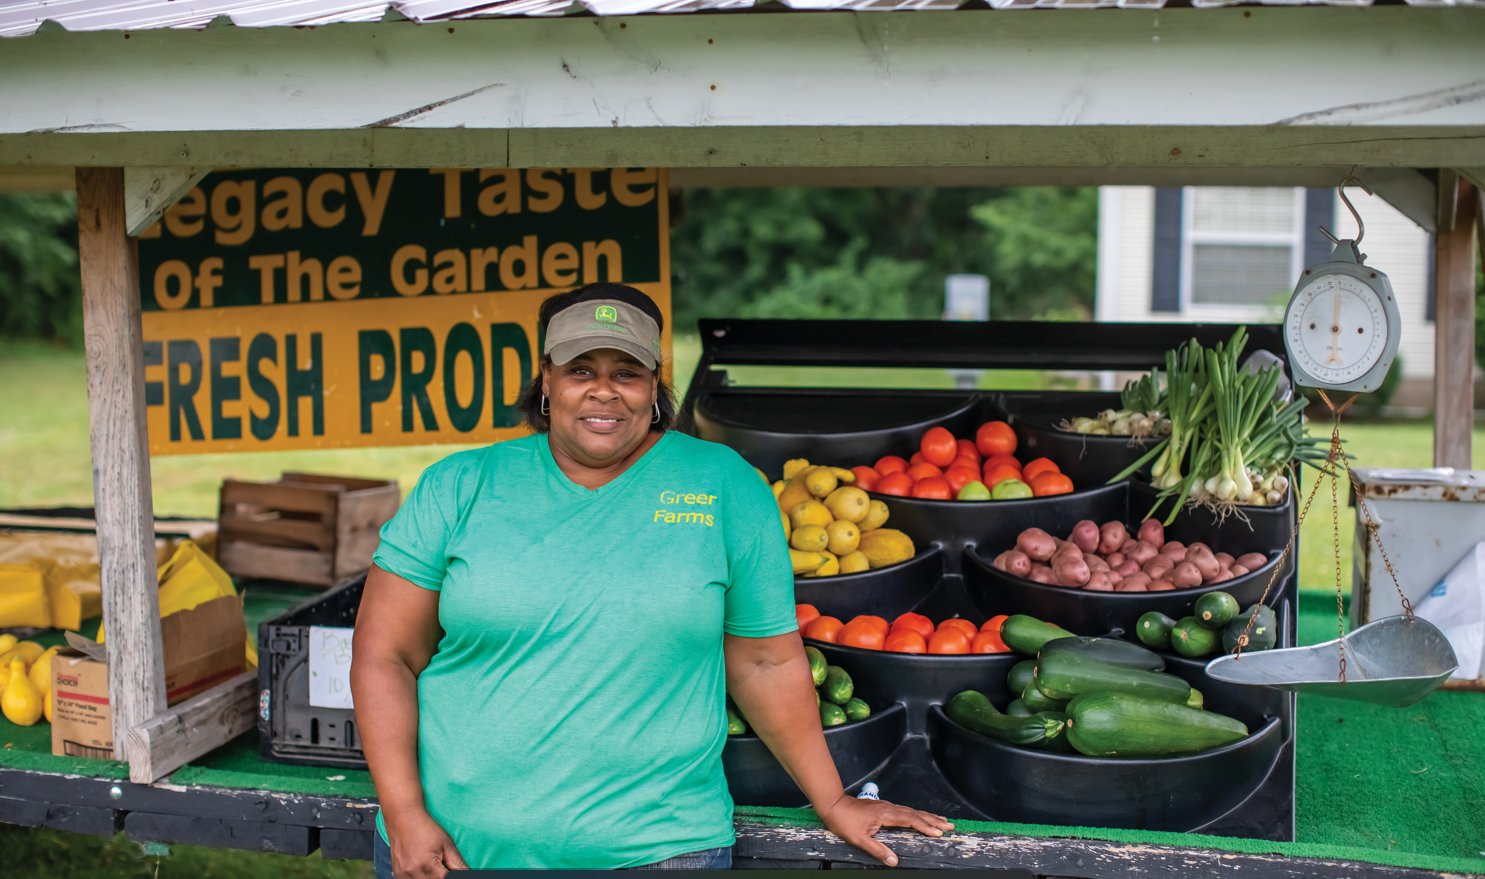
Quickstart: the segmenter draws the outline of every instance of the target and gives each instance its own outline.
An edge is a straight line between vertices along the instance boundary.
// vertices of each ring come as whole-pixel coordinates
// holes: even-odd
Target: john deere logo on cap
[[[616,323],[618,319],[617,311],[613,306],[598,306],[595,313],[596,320],[606,321],[612,323]]]

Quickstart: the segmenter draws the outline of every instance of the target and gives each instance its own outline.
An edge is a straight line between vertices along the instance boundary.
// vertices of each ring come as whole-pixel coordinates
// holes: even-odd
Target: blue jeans
[[[700,851],[676,856],[656,863],[628,869],[661,870],[712,869],[731,869],[733,849],[729,846]],[[381,832],[374,832],[374,855],[373,860],[376,879],[394,879],[390,846],[382,837]]]

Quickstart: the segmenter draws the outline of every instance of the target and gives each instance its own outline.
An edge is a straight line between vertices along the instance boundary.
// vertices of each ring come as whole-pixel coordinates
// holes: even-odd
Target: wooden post
[[[1437,293],[1434,392],[1435,414],[1434,443],[1434,466],[1470,470],[1472,466],[1471,441],[1474,417],[1475,316],[1475,230],[1480,201],[1474,186],[1460,178],[1453,192],[1440,192],[1440,205],[1453,207],[1452,223],[1441,223],[1436,239],[1436,289]]]
[[[126,236],[123,168],[77,168],[76,175],[79,245],[95,502],[103,609],[108,635],[106,643],[115,758],[127,759],[127,732],[165,709],[166,699],[153,527],[152,492],[146,421],[143,351],[136,241]]]

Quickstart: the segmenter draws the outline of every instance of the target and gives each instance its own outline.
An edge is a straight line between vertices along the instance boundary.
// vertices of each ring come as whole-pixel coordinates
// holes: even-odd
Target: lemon
[[[915,553],[915,548],[911,539],[901,532],[893,529],[878,529],[862,534],[858,548],[866,557],[871,568],[875,569],[902,562],[912,558]]]
[[[27,678],[24,661],[17,655],[10,662],[10,675],[3,692],[0,696],[0,712],[10,721],[22,726],[31,726],[41,718],[43,711],[43,698]]]
[[[815,500],[800,502],[791,509],[789,516],[794,529],[811,525],[823,527],[830,525],[834,518],[824,504]]]
[[[792,531],[792,524],[788,515],[784,514],[781,510],[780,514],[785,535],[787,541]]]
[[[789,483],[785,480],[782,479],[772,483],[771,488],[776,499],[780,496]]]
[[[806,552],[790,549],[790,555],[793,572],[797,575],[806,574],[815,570],[822,566],[828,559],[827,554],[816,552]]]
[[[839,559],[840,569],[843,574],[848,574],[861,572],[869,570],[870,566],[865,554],[858,550],[843,556]]]
[[[888,508],[885,502],[878,500],[871,500],[866,517],[857,523],[862,532],[866,532],[880,528],[887,521],[889,514]]]
[[[825,527],[829,537],[828,550],[837,556],[847,555],[856,551],[861,538],[860,532],[855,524],[847,520],[840,519]]]
[[[839,480],[833,471],[827,467],[816,467],[804,474],[803,479],[807,489],[815,498],[824,498],[836,489]]]
[[[827,557],[827,561],[818,568],[809,573],[805,574],[806,577],[821,577],[838,575],[840,572],[839,562],[835,555],[829,552],[824,552],[820,554]]]
[[[18,641],[17,636],[7,633],[5,634],[0,634],[0,655],[7,653],[14,648]]]
[[[802,527],[796,527],[793,531],[790,538],[790,545],[795,549],[805,552],[820,552],[826,549],[829,543],[829,537],[824,528],[816,525],[809,525]]]
[[[792,459],[785,462],[783,469],[783,479],[787,480],[791,479],[811,466],[809,461],[805,459]]]
[[[835,519],[858,523],[865,519],[869,512],[871,500],[865,491],[851,486],[843,486],[837,488],[826,497],[824,504]]]
[[[786,513],[790,512],[797,504],[814,499],[814,496],[806,486],[804,475],[799,475],[788,480],[786,485],[777,497],[779,508]]]

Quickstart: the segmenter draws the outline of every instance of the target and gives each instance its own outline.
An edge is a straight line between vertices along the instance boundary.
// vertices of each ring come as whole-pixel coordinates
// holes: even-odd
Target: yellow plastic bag
[[[43,564],[45,585],[54,626],[63,629],[78,630],[82,621],[102,615],[102,596],[100,584],[99,564],[64,564],[48,565]]]
[[[184,540],[179,546],[171,558],[158,569],[160,614],[162,618],[177,612],[191,609],[205,602],[236,594],[231,578],[213,559],[191,540]],[[249,633],[246,652],[250,667],[257,667],[256,637]],[[100,626],[97,641],[102,644],[105,639],[104,627]]]
[[[0,564],[0,628],[33,626],[50,627],[53,623],[41,568],[35,564],[20,565],[10,564]]]

